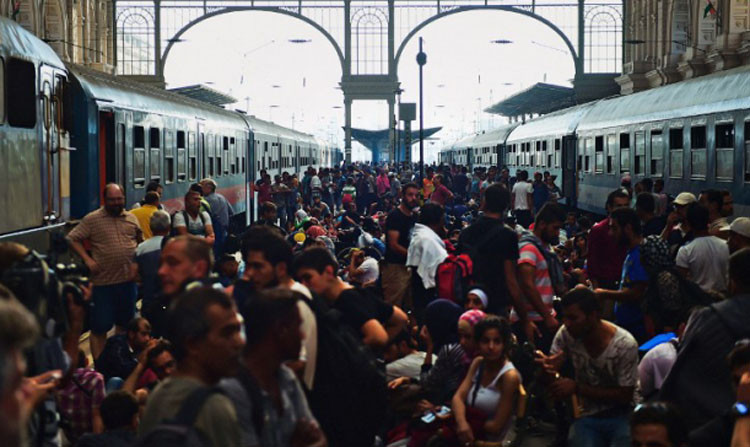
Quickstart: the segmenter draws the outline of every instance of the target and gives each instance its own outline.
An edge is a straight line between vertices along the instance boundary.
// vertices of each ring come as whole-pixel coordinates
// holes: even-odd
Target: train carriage
[[[100,193],[105,183],[114,182],[124,185],[127,206],[136,203],[144,197],[146,184],[154,180],[164,187],[162,202],[169,212],[183,208],[183,197],[189,186],[204,177],[210,177],[217,181],[219,191],[228,199],[238,219],[247,219],[248,149],[251,130],[245,120],[238,114],[172,93],[77,66],[69,66],[72,81],[68,103],[70,111],[75,117],[72,130],[72,143],[77,149],[73,155],[71,171],[74,202],[71,216],[79,218],[100,206]]]
[[[527,170],[531,176],[535,171],[548,171],[553,175],[557,175],[557,183],[561,188],[568,204],[575,207],[578,194],[576,180],[576,144],[577,140],[576,131],[578,124],[590,111],[594,104],[589,103],[547,114],[514,128],[510,133],[505,143],[507,149],[506,156],[506,164],[513,176],[519,170]]]
[[[607,192],[619,186],[621,175],[631,174],[633,183],[647,177],[664,180],[666,193],[674,196],[680,192],[689,191],[697,194],[703,189],[712,188],[730,190],[735,200],[735,215],[750,215],[750,72],[750,66],[744,66],[630,95],[597,102],[579,126],[579,158],[584,157],[584,164],[580,169],[580,191],[579,204],[582,208],[601,212]],[[586,166],[585,159],[592,160]]]
[[[500,160],[505,160],[503,156],[506,151],[506,141],[511,132],[519,125],[514,123],[512,124],[504,125],[477,135],[472,142],[472,146],[475,152],[474,167],[479,167],[488,168],[491,166],[498,166]]]

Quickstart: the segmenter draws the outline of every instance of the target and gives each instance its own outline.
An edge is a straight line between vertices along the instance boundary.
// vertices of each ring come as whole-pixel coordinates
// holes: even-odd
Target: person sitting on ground
[[[421,373],[421,367],[427,354],[426,352],[417,350],[417,343],[406,328],[398,334],[388,345],[383,353],[383,357],[386,363],[386,372],[387,380],[391,381],[399,377],[408,377],[411,379],[418,380]],[[433,364],[438,358],[433,354]]]
[[[139,435],[146,442],[149,434],[161,423],[176,416],[186,401],[218,383],[220,379],[236,374],[239,368],[241,352],[245,344],[238,312],[231,298],[221,291],[208,287],[198,287],[185,293],[172,303],[169,310],[167,325],[167,338],[173,343],[177,365],[174,374],[159,384],[149,398],[139,428]],[[241,445],[241,431],[234,406],[229,398],[220,393],[213,393],[204,401],[195,421],[194,429],[204,437],[207,447],[237,447]]]
[[[170,342],[162,339],[149,344],[138,356],[138,364],[130,375],[123,384],[121,389],[135,394],[141,403],[145,403],[149,391],[153,390],[159,383],[172,375],[175,369],[176,363],[173,352],[173,348]],[[145,374],[151,379],[147,381],[142,379]]]
[[[323,447],[327,445],[326,439],[309,407],[302,387],[292,370],[283,364],[299,358],[303,334],[300,329],[302,322],[296,301],[304,298],[297,292],[278,288],[265,291],[244,305],[243,313],[247,343],[243,355],[242,366],[236,378],[222,380],[221,386],[232,400],[237,411],[237,418],[242,429],[242,445],[252,447],[296,446],[305,447]]]
[[[489,298],[484,286],[476,284],[470,288],[467,294],[465,302],[465,310],[478,310],[485,311],[487,307]]]
[[[448,404],[464,377],[476,350],[473,330],[476,323],[486,316],[482,311],[474,310],[461,313],[461,307],[449,300],[438,299],[428,305],[425,314],[425,323],[419,335],[426,346],[426,354],[422,367],[422,372],[418,381],[403,376],[388,383],[390,388],[394,389],[404,384],[418,382],[424,391],[426,398],[418,403],[417,408],[419,412],[430,411],[443,404]],[[437,359],[433,362],[433,352],[437,352]]]
[[[377,260],[371,256],[367,256],[364,250],[353,248],[350,254],[351,258],[349,267],[348,268],[348,281],[355,286],[364,287],[368,287],[374,285],[379,276],[379,266]]]
[[[101,418],[104,426],[104,431],[98,434],[90,433],[82,436],[75,447],[129,447],[135,444],[136,438],[136,432],[139,422],[139,405],[134,395],[124,390],[120,390],[108,394],[103,400],[100,407]]]
[[[102,423],[99,410],[105,395],[105,381],[103,375],[89,367],[88,359],[83,351],[79,349],[78,364],[67,383],[63,382],[64,387],[56,391],[56,396],[61,419],[67,422],[63,427],[66,439],[74,445],[79,438],[86,433],[91,432],[98,433],[102,431]]]
[[[336,261],[327,249],[315,247],[303,251],[294,262],[295,277],[312,291],[326,299],[330,305],[342,313],[342,322],[350,327],[361,339],[364,344],[373,349],[379,350],[385,347],[390,339],[394,338],[406,325],[407,315],[398,307],[388,304],[362,289],[358,289],[337,277],[338,265]]]
[[[102,352],[95,360],[96,370],[102,374],[107,382],[108,389],[113,390],[119,389],[124,381],[137,366],[139,354],[153,344],[151,336],[151,325],[147,319],[140,317],[136,317],[127,324],[125,333],[112,336],[108,339]]]
[[[514,406],[521,382],[521,376],[507,357],[512,343],[512,336],[508,320],[494,316],[489,316],[478,322],[474,329],[474,338],[479,350],[479,356],[474,359],[466,376],[452,399],[452,407],[457,427],[457,434],[460,445],[471,445],[477,440],[496,442],[503,442],[513,423]],[[484,420],[479,431],[473,430],[469,422],[469,411],[478,412],[480,420]]]
[[[549,356],[537,351],[538,361],[547,373],[556,378],[549,387],[552,397],[559,400],[577,395],[581,403],[581,415],[572,425],[569,437],[572,446],[585,446],[593,439],[600,440],[596,445],[618,447],[630,446],[628,416],[637,397],[636,390],[638,379],[638,345],[632,335],[626,330],[601,318],[601,305],[595,293],[584,286],[579,286],[562,297],[563,325],[554,338]],[[559,378],[559,371],[567,359],[571,359],[575,374],[573,378]]]
[[[687,428],[681,415],[673,405],[663,402],[654,402],[637,406],[630,419],[630,430],[632,441],[632,447],[687,447]]]

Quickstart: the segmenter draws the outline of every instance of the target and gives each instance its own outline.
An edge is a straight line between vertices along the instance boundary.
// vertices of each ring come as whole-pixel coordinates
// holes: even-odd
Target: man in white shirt
[[[692,241],[678,250],[676,261],[676,265],[681,274],[698,284],[703,290],[723,292],[727,291],[727,280],[729,261],[729,248],[725,241],[715,236],[709,235],[709,212],[706,207],[698,203],[692,203],[687,209],[686,224],[695,237]]]
[[[533,220],[531,209],[533,202],[532,194],[533,192],[533,186],[527,182],[528,178],[528,172],[524,171],[517,171],[517,178],[518,180],[513,187],[511,197],[511,207],[516,217],[516,222],[526,228],[533,222]]]

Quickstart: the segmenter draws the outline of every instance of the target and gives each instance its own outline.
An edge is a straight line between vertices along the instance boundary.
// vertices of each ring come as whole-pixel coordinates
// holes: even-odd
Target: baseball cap
[[[697,202],[697,200],[694,194],[687,192],[682,192],[675,198],[673,202],[674,204],[682,206]]]
[[[750,218],[746,217],[738,217],[730,224],[720,228],[720,231],[731,231],[747,238],[750,238]]]

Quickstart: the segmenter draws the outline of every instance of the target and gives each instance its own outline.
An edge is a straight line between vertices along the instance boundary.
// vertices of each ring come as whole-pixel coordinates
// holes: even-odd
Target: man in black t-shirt
[[[366,290],[356,288],[340,279],[336,274],[338,265],[331,255],[329,251],[323,248],[311,248],[302,252],[294,262],[295,277],[312,291],[321,296],[334,308],[341,312],[343,323],[351,327],[366,346],[377,350],[382,349],[407,325],[407,315],[397,307],[383,301]]]
[[[406,266],[407,253],[411,237],[411,232],[416,222],[416,216],[412,210],[418,206],[418,199],[419,187],[413,183],[408,183],[402,189],[400,205],[387,216],[386,223],[386,249],[384,262],[381,268],[381,275],[383,292],[388,302],[405,309],[412,309],[411,288],[411,272]]]
[[[510,201],[510,195],[507,189],[497,182],[483,192],[481,207],[484,214],[471,225],[463,230],[459,237],[459,251],[470,255],[473,262],[473,274],[476,281],[485,285],[489,293],[487,312],[508,318],[509,305],[513,305],[526,329],[528,321],[519,286],[517,281],[516,266],[519,255],[517,233],[505,226],[502,220]]]

